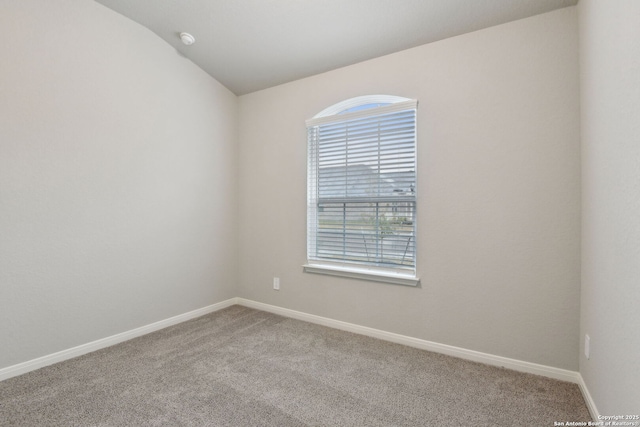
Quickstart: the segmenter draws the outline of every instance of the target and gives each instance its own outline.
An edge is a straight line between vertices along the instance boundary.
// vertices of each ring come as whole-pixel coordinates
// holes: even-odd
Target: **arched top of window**
[[[316,118],[331,116],[348,113],[385,106],[396,103],[407,101],[412,101],[408,98],[389,95],[367,95],[352,98],[335,104],[323,110],[313,117]]]

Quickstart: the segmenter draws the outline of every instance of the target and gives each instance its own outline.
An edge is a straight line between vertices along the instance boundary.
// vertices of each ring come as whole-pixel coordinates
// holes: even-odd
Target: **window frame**
[[[319,193],[317,186],[319,167],[316,162],[313,172],[316,175],[312,177],[311,154],[312,143],[309,130],[324,124],[346,122],[360,118],[383,116],[391,113],[412,110],[416,111],[413,124],[415,133],[414,140],[413,163],[417,166],[417,101],[408,98],[386,95],[368,95],[348,99],[328,107],[306,122],[308,133],[307,139],[308,155],[307,220],[307,263],[303,265],[303,271],[307,273],[323,274],[379,282],[412,286],[418,286],[420,282],[416,274],[417,270],[417,249],[416,245],[417,227],[416,221],[417,205],[417,167],[413,167],[416,180],[413,184],[412,236],[414,240],[412,249],[413,261],[412,268],[400,267],[378,266],[355,261],[350,262],[345,260],[336,261],[321,259],[311,256],[312,250],[317,250],[315,236],[312,237],[311,222],[315,221],[313,229],[317,234],[317,222],[318,206],[313,205],[318,203]],[[355,111],[347,111],[354,108],[371,104],[385,104],[381,106]]]

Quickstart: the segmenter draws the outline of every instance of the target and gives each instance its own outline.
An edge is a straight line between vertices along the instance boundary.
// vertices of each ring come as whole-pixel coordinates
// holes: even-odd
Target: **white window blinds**
[[[310,261],[326,261],[398,269],[415,269],[416,193],[416,101],[405,101],[383,106],[307,120],[308,142],[308,257]]]

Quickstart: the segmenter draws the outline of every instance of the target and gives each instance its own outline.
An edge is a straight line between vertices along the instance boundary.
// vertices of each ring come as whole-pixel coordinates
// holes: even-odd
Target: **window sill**
[[[388,272],[380,272],[354,268],[349,268],[316,264],[304,264],[302,270],[306,273],[319,274],[343,277],[362,280],[381,282],[385,283],[416,287],[421,283],[418,277],[408,274]]]

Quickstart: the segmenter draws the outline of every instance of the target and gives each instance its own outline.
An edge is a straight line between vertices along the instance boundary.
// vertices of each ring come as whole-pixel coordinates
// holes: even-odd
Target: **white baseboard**
[[[435,352],[482,363],[506,368],[521,372],[529,373],[560,380],[580,384],[580,376],[578,372],[561,369],[480,352],[406,336],[336,320],[292,310],[241,298],[237,298],[237,303],[244,306],[316,324],[376,338],[425,350]]]
[[[582,393],[591,416],[594,421],[600,421],[600,414],[596,407],[595,403],[587,387],[581,374],[578,372],[578,384]]]
[[[76,357],[120,343],[179,323],[217,311],[236,304],[308,322],[401,344],[416,348],[448,355],[464,359],[506,368],[521,372],[529,373],[578,384],[593,419],[598,421],[599,413],[585,383],[580,373],[576,372],[494,355],[429,341],[336,320],[241,298],[236,297],[186,313],[118,334],[8,367],[0,369],[0,381],[13,377],[56,363]]]
[[[26,373],[49,365],[73,358],[120,343],[185,321],[211,313],[233,305],[237,304],[237,298],[232,298],[227,300],[163,320],[115,335],[94,341],[38,358],[4,368],[0,369],[0,381]]]

